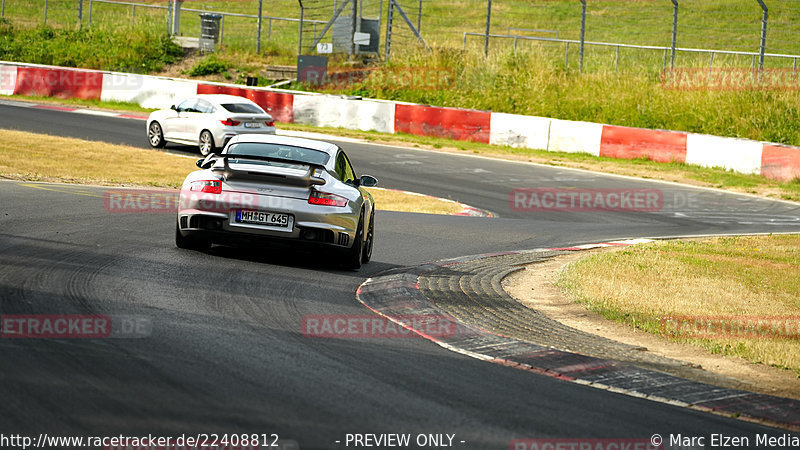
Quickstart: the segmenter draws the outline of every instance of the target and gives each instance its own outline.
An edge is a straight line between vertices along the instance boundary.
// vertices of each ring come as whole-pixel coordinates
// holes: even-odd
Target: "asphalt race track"
[[[4,433],[99,436],[178,435],[204,433],[274,433],[305,448],[343,448],[347,433],[404,433],[455,434],[454,448],[506,449],[514,438],[648,438],[655,433],[706,436],[715,432],[729,435],[782,434],[780,430],[573,384],[477,360],[443,349],[423,339],[331,339],[303,337],[299,327],[305,315],[362,315],[370,313],[355,301],[355,289],[368,277],[388,269],[452,257],[503,250],[552,247],[622,238],[756,232],[800,232],[800,206],[750,197],[592,173],[377,145],[342,143],[358,171],[377,176],[383,186],[447,197],[496,213],[495,219],[378,212],[374,260],[357,273],[331,267],[312,255],[216,247],[208,254],[179,250],[173,244],[174,215],[108,213],[102,199],[108,188],[4,181],[0,225],[0,313],[5,314],[100,314],[144,317],[152,322],[152,335],[133,339],[1,339],[0,343],[2,412],[0,426]],[[591,189],[657,189],[663,191],[664,207],[659,212],[518,212],[509,208],[510,189],[543,187]],[[0,104],[0,127],[148,147],[143,122]],[[191,148],[169,147],[171,151],[194,155]]]

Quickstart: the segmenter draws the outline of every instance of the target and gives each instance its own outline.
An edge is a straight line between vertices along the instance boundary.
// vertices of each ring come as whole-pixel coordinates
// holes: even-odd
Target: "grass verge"
[[[90,28],[56,28],[44,25],[34,27],[15,25],[8,21],[0,20],[0,60],[16,61],[31,63],[139,73],[146,73],[160,70],[167,64],[172,63],[183,57],[183,50],[171,41],[167,34],[146,26],[94,26]]]
[[[162,152],[112,144],[0,129],[0,177],[20,180],[77,183],[122,186],[143,186],[179,188],[188,173],[196,169],[194,158],[184,158]],[[379,210],[428,213],[435,214],[451,214],[461,210],[457,205],[435,198],[373,188],[372,193]]]
[[[567,266],[560,273],[557,284],[568,296],[608,319],[676,341],[700,347],[711,353],[740,357],[752,362],[792,370],[800,377],[800,282],[800,235],[772,235],[766,236],[728,237],[682,241],[665,241],[629,248],[615,252],[602,252],[589,256]]]

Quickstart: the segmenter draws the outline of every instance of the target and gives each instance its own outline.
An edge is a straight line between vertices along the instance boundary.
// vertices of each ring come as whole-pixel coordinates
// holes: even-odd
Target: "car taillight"
[[[265,122],[266,126],[270,127],[274,127],[275,125],[274,121],[270,120]]]
[[[242,122],[234,120],[233,120],[230,118],[225,119],[227,120],[221,121],[220,121],[223,125],[228,126],[236,126],[240,124]]]
[[[198,181],[192,181],[190,189],[192,191],[197,191],[205,193],[220,194],[222,193],[222,186],[220,180],[202,180]]]
[[[318,191],[312,191],[309,197],[308,202],[310,204],[327,206],[344,207],[348,204],[348,199],[338,195],[320,192]]]

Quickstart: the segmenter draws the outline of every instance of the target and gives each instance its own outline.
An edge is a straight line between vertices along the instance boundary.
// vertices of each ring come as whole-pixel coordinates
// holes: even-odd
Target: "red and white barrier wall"
[[[198,93],[223,93],[247,97],[263,107],[279,122],[304,124],[389,133],[405,133],[552,151],[588,153],[592,155],[623,159],[646,158],[661,162],[678,162],[708,167],[721,167],[743,173],[759,174],[772,179],[789,180],[800,177],[800,148],[756,141],[672,131],[652,130],[502,113],[319,94],[141,75],[8,62],[0,62],[0,95],[23,95],[133,102],[147,108],[166,108],[184,97]]]

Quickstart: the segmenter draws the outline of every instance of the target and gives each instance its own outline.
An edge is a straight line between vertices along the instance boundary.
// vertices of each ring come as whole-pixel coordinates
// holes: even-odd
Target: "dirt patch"
[[[560,256],[545,262],[528,265],[525,270],[514,273],[502,281],[503,288],[513,297],[526,306],[542,313],[552,319],[579,330],[635,346],[645,347],[650,353],[687,362],[692,365],[701,367],[705,370],[735,379],[742,383],[742,388],[755,392],[792,398],[800,399],[800,379],[793,372],[751,363],[740,358],[710,354],[698,348],[670,341],[662,337],[641,331],[607,320],[598,314],[588,310],[582,305],[571,301],[554,283],[562,266],[586,256],[587,251]],[[598,251],[617,251],[617,249]]]
[[[152,75],[167,77],[178,78],[190,78],[186,74],[205,56],[193,51],[185,51],[184,57],[175,63],[173,64],[165,65],[163,69],[159,72]],[[221,78],[220,74],[215,76]],[[203,79],[203,77],[196,77],[199,79]]]

